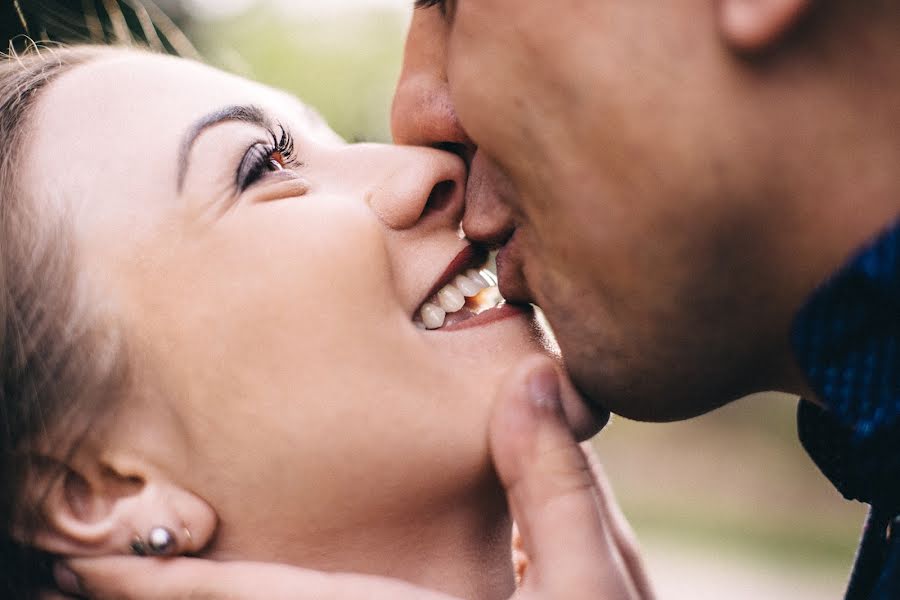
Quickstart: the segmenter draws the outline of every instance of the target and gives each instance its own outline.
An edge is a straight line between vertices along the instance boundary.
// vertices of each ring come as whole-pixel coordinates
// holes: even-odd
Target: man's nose
[[[393,101],[391,123],[394,140],[396,144],[437,147],[454,151],[468,160],[474,152],[474,145],[459,122],[450,95],[446,73],[447,57],[448,25],[437,10],[415,11],[410,28],[405,49],[403,67]]]
[[[400,81],[393,101],[391,123],[394,140],[397,144],[435,147],[454,151],[466,158],[463,149],[470,155],[474,152],[474,146],[459,122],[449,95],[449,91],[446,82],[438,80],[429,73],[409,75],[405,74]]]
[[[513,186],[492,160],[483,154],[469,137],[459,120],[451,98],[447,72],[449,25],[436,9],[414,12],[406,44],[403,68],[392,105],[392,130],[395,143],[400,144],[436,147],[457,153],[471,166],[466,191],[466,204],[463,228],[469,238],[474,241],[492,245],[502,244],[510,237],[513,227],[508,201],[515,199]]]
[[[480,152],[468,136],[457,118],[442,69],[435,65],[419,65],[420,57],[408,57],[395,96],[392,112],[392,125],[395,142],[399,144],[426,146],[441,148],[458,154],[471,166],[466,191],[463,229],[472,241],[493,245],[503,244],[509,237],[513,229],[509,201],[515,198],[513,186],[492,160]],[[411,61],[419,67],[415,70],[410,66]]]

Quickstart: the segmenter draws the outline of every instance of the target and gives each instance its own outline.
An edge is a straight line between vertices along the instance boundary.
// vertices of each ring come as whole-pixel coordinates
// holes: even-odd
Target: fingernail
[[[561,410],[559,394],[559,385],[557,373],[551,368],[545,367],[534,372],[529,376],[528,385],[530,399],[533,405],[542,411],[557,413]]]
[[[70,594],[82,594],[82,589],[81,582],[77,575],[62,562],[56,562],[53,569],[53,573],[56,584],[60,591]]]

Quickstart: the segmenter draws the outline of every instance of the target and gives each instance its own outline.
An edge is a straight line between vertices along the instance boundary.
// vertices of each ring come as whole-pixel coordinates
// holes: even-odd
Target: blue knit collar
[[[817,290],[796,317],[792,329],[792,343],[796,358],[812,388],[825,405],[824,410],[805,402],[801,405],[798,424],[801,440],[815,462],[846,497],[870,503],[889,504],[900,510],[900,220],[897,220],[872,242],[861,250],[838,272]]]

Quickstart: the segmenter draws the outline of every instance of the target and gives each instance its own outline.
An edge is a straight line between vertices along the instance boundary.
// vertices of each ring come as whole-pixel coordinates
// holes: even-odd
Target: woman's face
[[[505,309],[431,331],[418,322],[422,305],[459,274],[482,265],[485,259],[458,235],[466,167],[456,156],[433,150],[343,143],[311,111],[287,95],[194,63],[159,57],[125,54],[75,69],[54,84],[43,98],[22,178],[38,197],[55,199],[74,216],[80,264],[99,305],[124,329],[134,349],[139,392],[115,423],[112,443],[128,446],[205,498],[218,512],[223,524],[218,545],[265,557],[286,522],[320,544],[334,531],[413,518],[492,480],[486,438],[491,399],[506,369],[525,354],[542,350],[529,312]],[[453,290],[443,299],[453,305]]]

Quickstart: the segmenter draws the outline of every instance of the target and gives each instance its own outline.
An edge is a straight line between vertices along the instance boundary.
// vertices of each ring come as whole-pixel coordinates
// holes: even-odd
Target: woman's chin
[[[594,436],[606,425],[609,419],[608,411],[589,403],[572,382],[563,367],[558,344],[542,312],[529,305],[503,305],[475,317],[451,324],[445,329],[421,332],[426,338],[450,351],[461,359],[456,364],[474,362],[472,374],[481,371],[486,364],[490,366],[489,372],[484,374],[495,378],[498,373],[502,377],[522,359],[537,354],[544,354],[554,359],[559,373],[561,400],[567,422],[578,440],[582,441]]]

